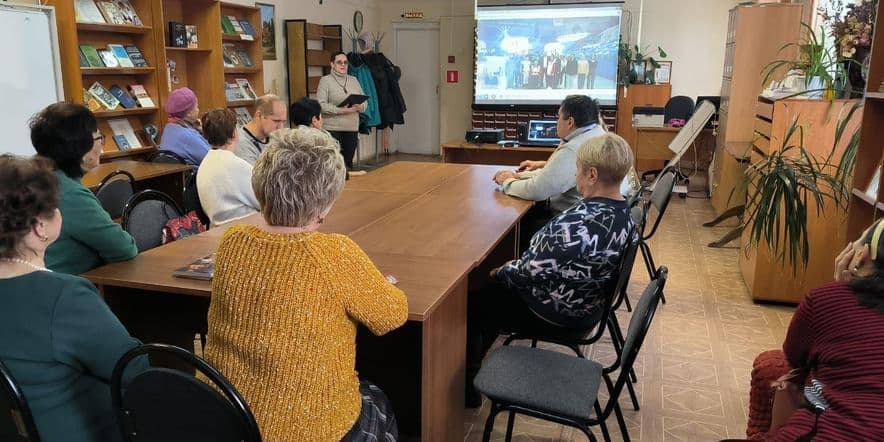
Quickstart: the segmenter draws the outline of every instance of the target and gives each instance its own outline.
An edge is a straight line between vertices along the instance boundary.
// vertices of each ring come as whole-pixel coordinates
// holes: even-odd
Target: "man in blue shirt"
[[[627,242],[632,223],[629,214],[629,206],[620,192],[620,183],[633,165],[633,154],[625,140],[615,134],[607,133],[586,141],[577,152],[576,188],[583,199],[554,217],[531,238],[530,245],[521,257],[491,271],[492,283],[480,291],[471,293],[469,298],[467,370],[468,389],[467,398],[468,405],[477,405],[480,399],[472,388],[472,379],[478,371],[481,360],[502,330],[520,330],[538,322],[576,329],[589,329],[598,322],[601,305],[617,275],[621,254]]]

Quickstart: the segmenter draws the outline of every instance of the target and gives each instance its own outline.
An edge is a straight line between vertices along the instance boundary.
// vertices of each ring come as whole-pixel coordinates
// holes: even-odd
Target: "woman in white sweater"
[[[252,165],[235,155],[234,151],[238,144],[238,132],[236,128],[237,119],[234,111],[230,109],[215,109],[206,113],[202,118],[203,134],[213,149],[205,156],[197,173],[197,189],[203,209],[210,219],[211,226],[218,226],[258,212],[260,208],[251,184]]]
[[[348,58],[342,51],[332,55],[330,61],[331,73],[322,77],[317,88],[317,99],[321,105],[324,127],[340,144],[343,157],[348,171],[353,170],[353,157],[356,151],[358,143],[359,113],[365,110],[366,103],[344,107],[337,106],[350,95],[362,95],[363,91],[357,78],[348,74]]]

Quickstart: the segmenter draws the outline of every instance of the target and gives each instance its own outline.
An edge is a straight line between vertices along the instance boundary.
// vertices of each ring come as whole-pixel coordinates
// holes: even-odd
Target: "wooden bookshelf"
[[[237,79],[246,79],[251,84],[254,91],[259,96],[264,93],[263,62],[262,34],[263,30],[261,24],[260,11],[257,7],[221,2],[220,6],[221,16],[233,16],[239,22],[248,21],[254,33],[252,40],[244,39],[238,34],[221,34],[223,44],[233,45],[234,48],[240,48],[244,50],[253,63],[253,67],[241,66],[223,68],[224,83],[235,83]],[[227,107],[247,107],[250,113],[254,114],[254,100],[244,100],[227,102]],[[224,88],[222,84],[222,95]]]
[[[77,23],[74,2],[67,0],[49,0],[44,2],[55,7],[65,99],[77,103],[84,103],[83,90],[98,82],[107,89],[116,84],[125,90],[130,84],[141,84],[156,105],[160,107],[160,75],[155,67],[164,65],[164,61],[155,44],[156,28],[160,21],[153,6],[154,0],[130,0],[143,24],[139,26],[101,23]],[[126,109],[119,107],[113,110],[95,111],[99,129],[106,137],[102,160],[143,156],[153,148],[119,150],[113,139],[113,132],[107,124],[108,118],[127,118],[142,146],[152,146],[144,134],[144,125],[152,124],[160,128],[163,120],[159,107]],[[149,67],[117,68],[94,67],[80,68],[80,46],[85,44],[91,45],[98,49],[106,48],[108,44],[134,45],[138,47]]]
[[[884,4],[878,1],[871,55],[867,79],[862,122],[860,128],[860,144],[856,154],[856,165],[854,170],[852,186],[855,190],[851,195],[848,212],[847,240],[855,240],[875,220],[879,218],[884,210],[884,196],[880,190],[884,187],[884,173],[878,184],[879,192],[874,202],[864,192],[873,178],[878,167],[884,168],[884,133],[880,130],[884,122],[884,92],[878,90],[884,79],[884,33],[878,24],[884,25],[884,21],[876,19],[884,12]]]
[[[285,32],[287,56],[287,69],[289,85],[289,101],[295,101],[301,97],[315,94],[319,79],[330,72],[330,58],[331,54],[342,50],[342,27],[338,25],[324,25],[309,23],[305,20],[285,20]]]

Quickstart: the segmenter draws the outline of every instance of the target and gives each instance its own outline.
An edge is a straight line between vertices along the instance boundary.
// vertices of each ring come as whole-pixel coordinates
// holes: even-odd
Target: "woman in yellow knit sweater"
[[[389,283],[352,239],[342,235],[321,233],[317,231],[343,188],[346,170],[333,138],[313,128],[281,129],[272,135],[270,143],[254,165],[252,184],[265,221],[257,225],[234,225],[227,230],[216,253],[212,298],[209,310],[206,358],[231,380],[252,408],[265,441],[298,441],[367,440],[390,441],[398,437],[395,419],[385,395],[375,386],[358,378],[355,368],[355,340],[358,323],[380,336],[400,326],[407,320],[407,301],[403,292]]]

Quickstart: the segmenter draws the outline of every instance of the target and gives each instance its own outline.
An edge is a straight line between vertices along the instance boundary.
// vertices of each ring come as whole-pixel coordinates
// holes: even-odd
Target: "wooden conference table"
[[[357,369],[361,375],[379,384],[391,399],[403,434],[418,436],[423,440],[453,441],[463,439],[463,419],[467,285],[487,279],[488,270],[516,256],[520,220],[533,203],[512,198],[497,192],[491,178],[497,167],[476,165],[398,162],[349,181],[320,231],[346,234],[360,245],[383,273],[395,276],[409,301],[409,320],[405,326],[382,337],[374,337],[361,326],[357,346]],[[191,311],[190,326],[203,327],[212,283],[171,277],[174,270],[215,251],[224,231],[222,227],[147,251],[131,261],[103,266],[83,275],[100,287],[109,304],[136,336],[152,336],[150,328],[175,327],[178,320],[170,318],[172,309]],[[253,215],[242,222],[255,223],[260,215]],[[140,323],[133,332],[131,321]]]

